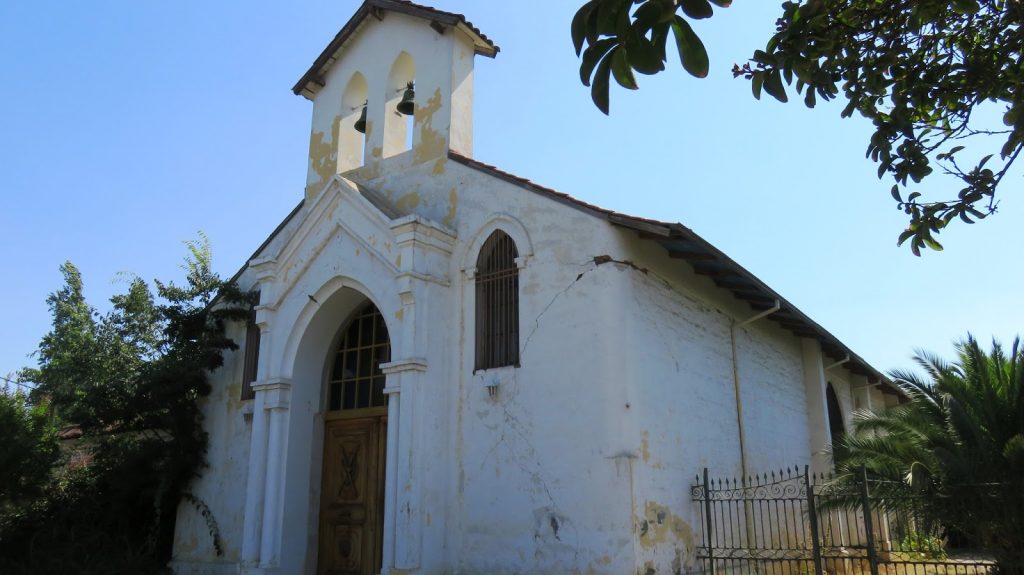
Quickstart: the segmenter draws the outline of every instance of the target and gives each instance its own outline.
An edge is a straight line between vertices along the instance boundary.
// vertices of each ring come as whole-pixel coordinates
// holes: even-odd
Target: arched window
[[[475,369],[479,370],[519,364],[519,325],[517,248],[512,238],[500,230],[492,233],[482,246],[477,262],[476,280],[476,352]]]
[[[256,382],[258,372],[259,354],[261,331],[256,322],[255,305],[250,311],[246,324],[246,331],[244,353],[241,400],[251,400],[255,398],[255,393],[251,386]],[[257,292],[256,300],[258,303],[260,297]]]
[[[838,441],[845,432],[845,426],[843,421],[842,410],[836,394],[831,382],[828,382],[826,388],[826,398],[828,414],[828,422],[832,440],[834,442]]]
[[[390,361],[390,343],[387,328],[380,312],[374,304],[368,302],[354,315],[345,329],[335,355],[328,385],[327,411],[333,411],[387,406],[387,401],[384,391],[385,377],[379,365]]]

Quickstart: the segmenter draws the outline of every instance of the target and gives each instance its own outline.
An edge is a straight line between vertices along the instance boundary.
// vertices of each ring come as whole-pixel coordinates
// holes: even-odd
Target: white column
[[[263,505],[264,483],[266,468],[266,458],[268,415],[263,406],[264,394],[257,393],[254,402],[254,406],[246,488],[241,556],[242,566],[255,566],[259,563]]]
[[[259,566],[264,567],[279,565],[282,530],[284,477],[286,466],[286,452],[289,406],[290,382],[282,378],[275,378],[253,386],[259,398],[262,394],[262,405],[267,422],[264,475],[261,479],[263,487],[262,502],[262,516],[259,538]]]
[[[400,387],[387,385],[384,391],[388,398],[388,420],[386,432],[386,449],[384,509],[382,574],[390,574],[395,567],[395,513],[397,497],[396,489],[398,433],[400,418]],[[388,376],[388,380],[396,379],[395,376]]]
[[[386,493],[385,498],[385,560],[392,559],[390,569],[398,571],[414,570],[419,567],[422,537],[422,509],[420,497],[420,480],[418,472],[416,434],[418,415],[415,408],[418,379],[422,378],[426,369],[426,360],[416,358],[396,361],[380,366],[388,378],[389,408],[388,435],[388,469],[385,482]],[[397,426],[392,427],[392,417],[396,418]],[[389,535],[392,547],[386,547]]]
[[[819,473],[829,471],[831,467],[831,460],[823,450],[830,444],[831,438],[827,420],[827,404],[825,387],[826,383],[820,345],[816,340],[805,338],[801,340],[803,374],[806,399],[811,458],[811,467],[814,472]]]

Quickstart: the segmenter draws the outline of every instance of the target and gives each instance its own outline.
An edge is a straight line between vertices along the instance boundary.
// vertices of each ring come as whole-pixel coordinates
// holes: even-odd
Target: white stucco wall
[[[207,457],[208,467],[201,470],[202,477],[193,484],[191,492],[200,503],[209,509],[222,543],[222,555],[216,555],[212,536],[198,506],[190,502],[182,502],[178,509],[173,560],[178,566],[178,573],[190,573],[189,563],[200,562],[203,572],[210,572],[210,563],[229,571],[236,566],[240,558],[243,516],[251,424],[246,416],[250,410],[252,401],[240,401],[243,364],[245,328],[244,324],[230,324],[226,334],[243,347],[239,350],[225,352],[225,365],[210,376],[212,392],[203,402],[204,428],[208,434],[209,446]]]

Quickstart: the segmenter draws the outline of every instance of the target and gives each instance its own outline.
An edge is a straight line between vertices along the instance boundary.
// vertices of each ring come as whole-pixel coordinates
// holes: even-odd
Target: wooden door
[[[337,419],[326,421],[320,514],[318,575],[368,575],[380,573],[382,550],[384,475],[386,432],[386,416],[378,415],[371,417]]]

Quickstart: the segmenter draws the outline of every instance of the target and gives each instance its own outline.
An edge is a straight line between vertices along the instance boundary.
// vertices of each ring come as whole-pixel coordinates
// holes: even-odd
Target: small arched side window
[[[839,440],[845,433],[845,425],[843,419],[842,409],[839,402],[838,397],[831,382],[828,382],[826,388],[826,395],[828,422],[833,443]]]
[[[257,377],[259,358],[259,352],[261,331],[256,322],[255,305],[250,311],[246,324],[246,331],[244,352],[242,386],[240,400],[251,400],[255,398],[255,391],[251,388]],[[255,296],[256,303],[260,302],[260,294],[258,291]]]
[[[517,249],[511,237],[499,230],[491,234],[482,246],[477,262],[476,281],[476,340],[475,369],[479,370],[507,366],[519,366],[519,307]]]

